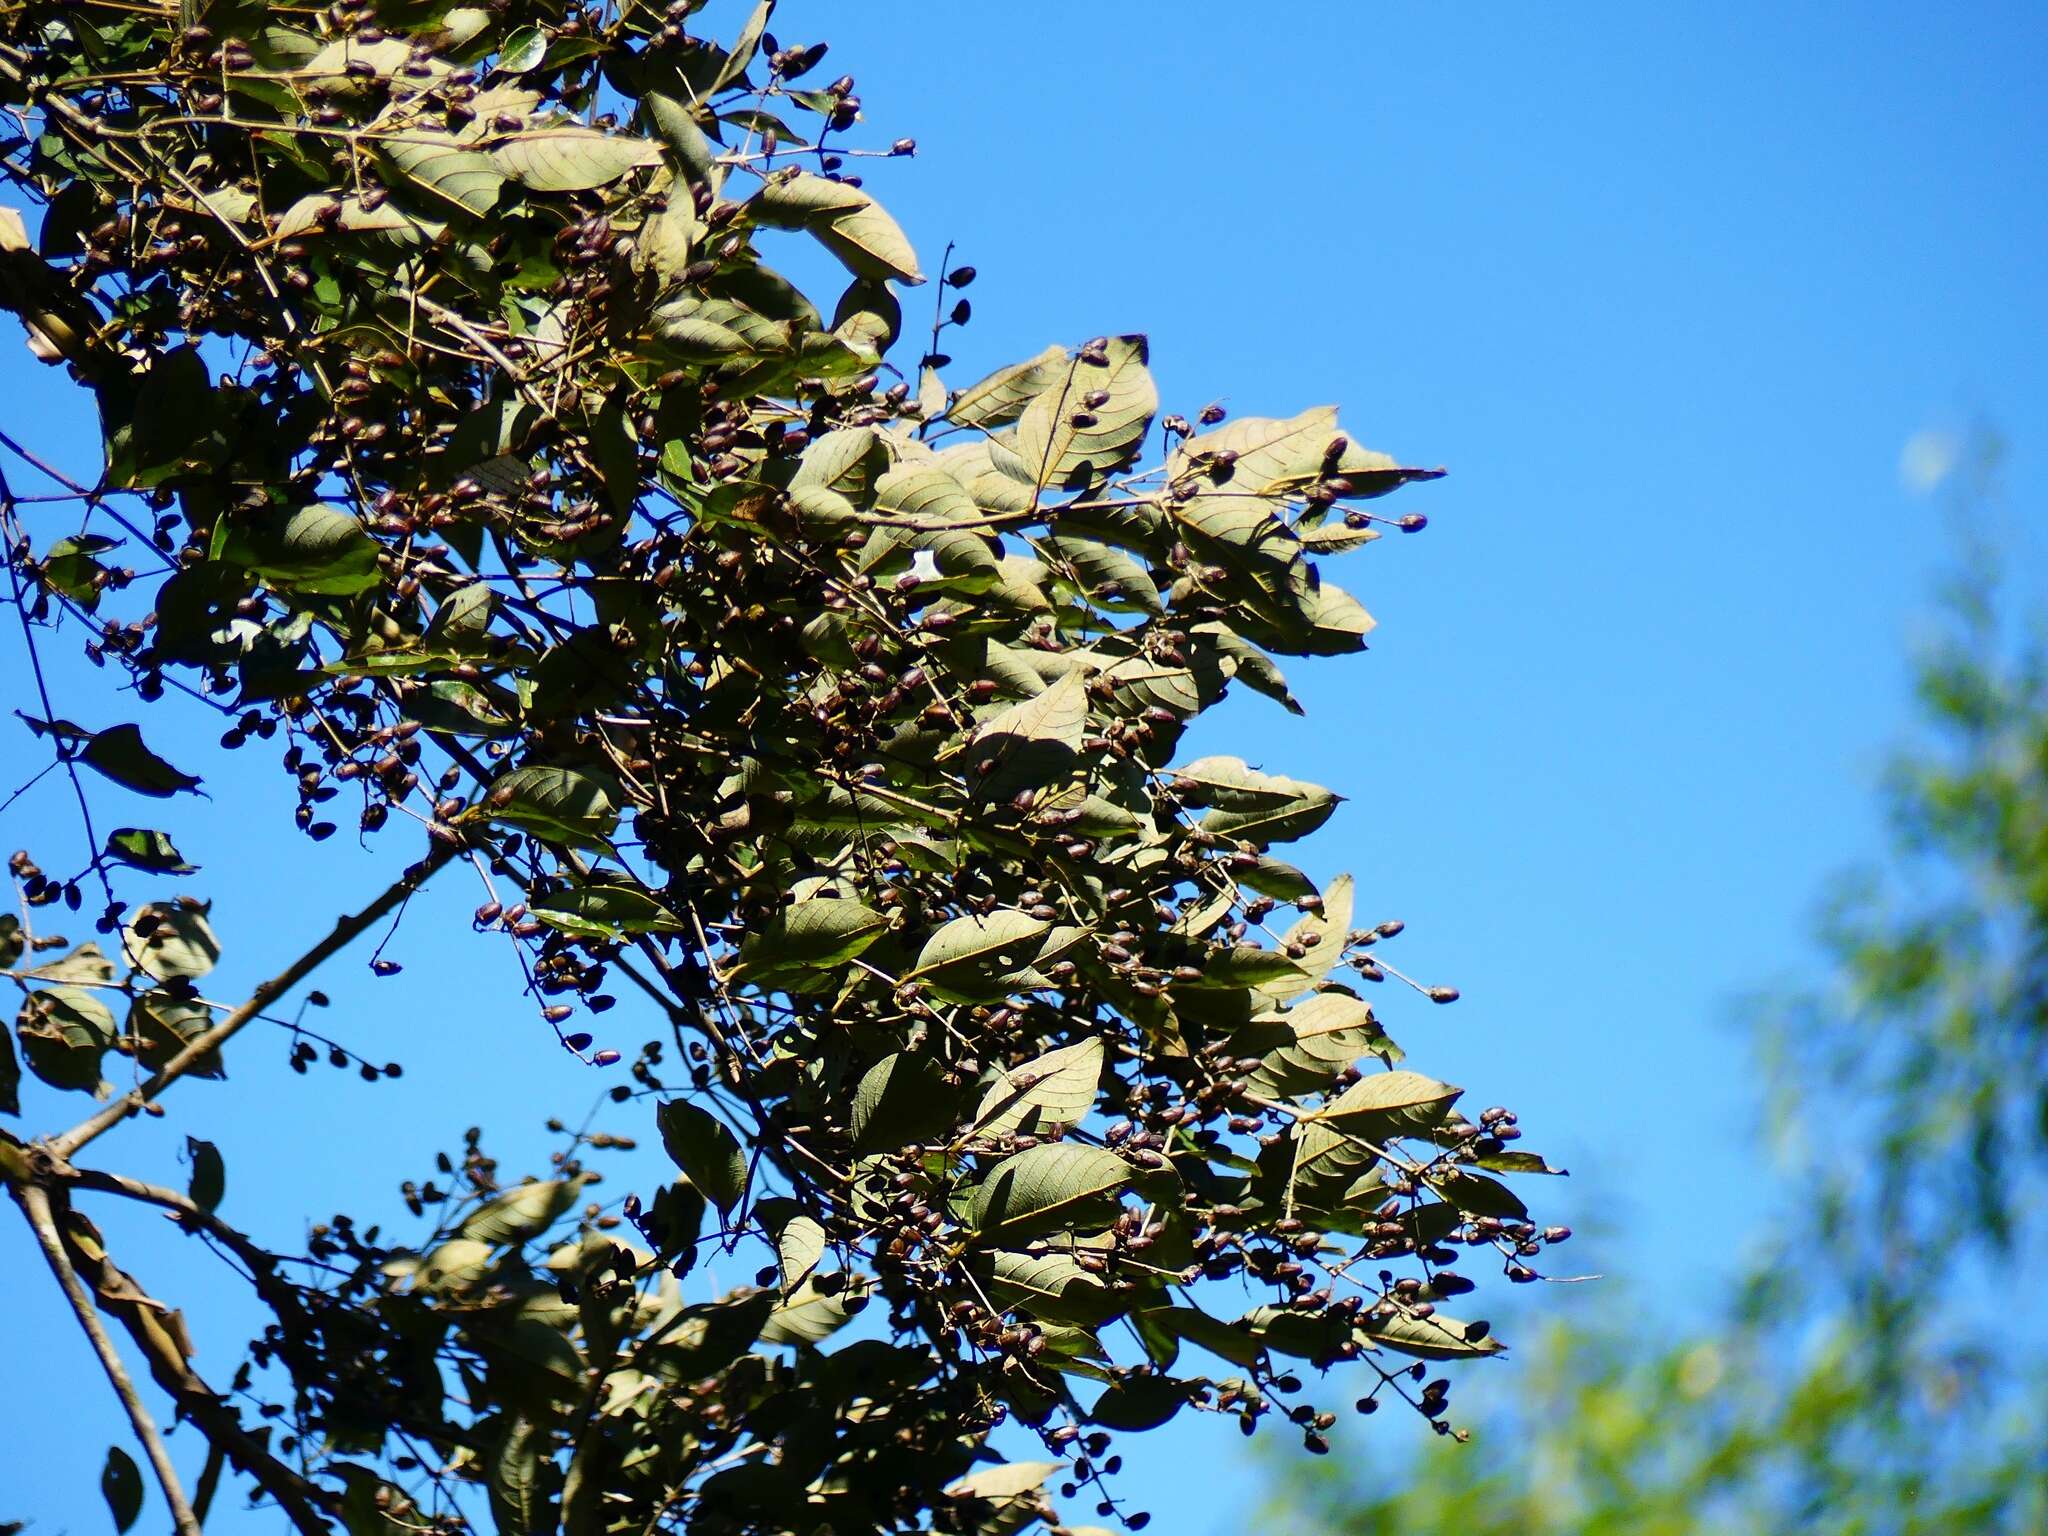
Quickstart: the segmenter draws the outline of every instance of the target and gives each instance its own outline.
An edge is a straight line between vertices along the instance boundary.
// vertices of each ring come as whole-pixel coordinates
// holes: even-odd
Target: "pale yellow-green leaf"
[[[1105,1049],[1100,1038],[1092,1038],[1054,1049],[1004,1072],[984,1095],[976,1115],[973,1131],[993,1138],[1025,1130],[1040,1132],[1055,1125],[1072,1127],[1086,1117],[1093,1105],[1102,1070]]]

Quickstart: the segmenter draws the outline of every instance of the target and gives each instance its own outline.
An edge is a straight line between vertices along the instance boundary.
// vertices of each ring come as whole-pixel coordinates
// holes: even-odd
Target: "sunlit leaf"
[[[502,174],[531,190],[543,192],[587,191],[604,186],[633,169],[659,159],[658,147],[645,140],[613,135],[569,123],[521,133],[498,141],[490,148],[490,160]]]
[[[971,1001],[1003,996],[1031,965],[1049,925],[1017,909],[1001,908],[987,915],[956,918],[937,929],[925,943],[910,978],[923,981],[944,995]]]
[[[1080,1123],[1093,1106],[1104,1060],[1103,1041],[1095,1037],[1054,1049],[1004,1072],[983,1096],[972,1129],[977,1133],[995,1138],[1021,1130],[1039,1130]]]
[[[807,230],[857,275],[874,278],[893,278],[912,285],[924,282],[913,250],[898,224],[863,190],[808,173],[801,173],[791,178],[769,182],[748,206],[759,224]]]
[[[193,874],[196,867],[187,862],[166,833],[148,829],[118,828],[106,835],[105,851],[109,856],[132,867],[153,873],[174,874]]]
[[[1118,1207],[1118,1195],[1132,1178],[1132,1167],[1111,1151],[1076,1143],[1051,1143],[1033,1147],[1003,1160],[975,1187],[970,1204],[970,1220],[983,1242],[1009,1243],[1056,1230],[1092,1230],[1108,1222]]]
[[[1156,389],[1146,366],[1149,348],[1143,335],[1110,338],[1098,364],[1085,353],[1073,361],[1065,377],[1047,385],[1034,397],[1019,419],[1015,449],[1034,486],[1077,490],[1100,482],[1135,456],[1159,403]]]

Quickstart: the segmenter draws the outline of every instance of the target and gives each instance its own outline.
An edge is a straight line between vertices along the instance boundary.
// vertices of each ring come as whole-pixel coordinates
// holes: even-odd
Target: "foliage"
[[[34,501],[1,484],[16,609],[31,650],[62,625],[141,700],[220,713],[226,750],[274,742],[314,842],[343,825],[402,848],[390,887],[232,1010],[195,990],[220,948],[169,829],[123,826],[99,839],[82,770],[170,805],[203,785],[95,699],[24,710],[74,789],[89,856],[74,875],[14,860],[29,920],[4,931],[23,1065],[43,1087],[108,1096],[70,1131],[4,1143],[7,1182],[90,1333],[97,1299],[212,1449],[190,1509],[137,1394],[122,1399],[181,1529],[195,1530],[226,1463],[302,1529],[718,1530],[1017,1529],[1081,1485],[1113,1516],[1111,1438],[1192,1410],[1289,1417],[1316,1450],[1330,1421],[1287,1362],[1348,1363],[1368,1395],[1406,1395],[1404,1364],[1497,1353],[1489,1327],[1435,1312],[1475,1283],[1448,1267],[1464,1250],[1527,1282],[1550,1241],[1497,1173],[1548,1173],[1505,1108],[1463,1116],[1460,1090],[1409,1069],[1363,994],[1400,924],[1355,925],[1350,880],[1318,887],[1273,852],[1323,825],[1340,796],[1225,755],[1175,764],[1185,728],[1236,683],[1297,709],[1275,657],[1358,653],[1372,621],[1322,563],[1424,519],[1366,509],[1425,472],[1358,446],[1325,407],[1282,419],[1161,416],[1143,336],[1101,337],[950,388],[941,335],[970,321],[971,267],[945,271],[924,357],[893,384],[901,287],[926,281],[904,232],[847,167],[862,153],[836,143],[860,118],[852,78],[811,85],[825,47],[780,45],[763,3],[724,47],[689,31],[695,8],[394,0],[300,11],[239,0],[24,2],[0,11],[0,100],[32,126],[0,164],[41,218],[0,217],[0,298],[99,404],[105,470]],[[215,1211],[231,1170],[200,1140],[185,1194],[80,1166],[75,1155],[184,1077],[218,1074],[231,1038],[443,869],[483,881],[475,928],[514,948],[559,1045],[603,1069],[619,1062],[574,1021],[633,988],[669,1023],[612,1096],[659,1109],[626,1130],[574,1132],[546,1180],[503,1179],[477,1133],[407,1200],[433,1236],[400,1248],[346,1215],[321,1225],[303,1258],[269,1253]],[[273,1316],[230,1389],[270,1395],[276,1424],[248,1425],[73,1204],[86,1192],[157,1202],[233,1257]],[[664,1187],[601,1202],[591,1157],[653,1124],[680,1173]],[[810,238],[851,279],[826,311],[762,259],[762,231]],[[683,1286],[703,1250],[772,1254],[753,1287],[697,1300]],[[1055,1460],[1003,1462],[989,1437],[1006,1421],[1035,1429]],[[295,1025],[293,1059],[395,1074]],[[71,946],[46,921],[91,900],[99,939]],[[1443,1429],[1443,1377],[1411,1399]]]
[[[2012,648],[2004,638],[1991,563],[1979,556],[1951,594],[1948,629],[1918,665],[1917,696],[1930,739],[1893,766],[1885,793],[1899,857],[1889,878],[1859,878],[1832,905],[1823,929],[1833,984],[1759,1001],[1756,1042],[1774,1087],[1767,1106],[1801,1198],[1712,1331],[1646,1349],[1647,1325],[1614,1319],[1548,1327],[1514,1403],[1475,1432],[1514,1448],[1505,1462],[1435,1456],[1401,1489],[1365,1495],[1340,1478],[1320,1478],[1283,1525],[1350,1532],[1950,1532],[2003,1536],[2048,1528],[2048,1398],[2041,1390],[2042,1338],[2020,1299],[2039,1250],[2048,1129],[2043,1001],[2048,983],[2048,660],[2038,642]]]

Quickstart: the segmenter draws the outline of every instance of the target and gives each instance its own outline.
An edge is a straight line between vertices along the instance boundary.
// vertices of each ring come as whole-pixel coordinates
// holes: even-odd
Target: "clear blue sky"
[[[1616,1278],[1591,1304],[1646,1308],[1646,1329],[1697,1310],[1734,1262],[1718,1216],[1741,1228],[1768,1185],[1731,997],[1814,962],[1805,925],[1826,874],[1879,848],[1871,779],[1906,722],[1904,657],[1948,546],[1936,502],[1902,485],[1900,453],[1913,434],[1989,417],[2007,434],[2011,559],[2036,570],[2048,440],[2048,117],[2039,110],[2048,20],[2035,6],[1766,5],[824,5],[787,0],[776,27],[785,43],[829,37],[833,68],[855,72],[877,141],[915,134],[920,156],[870,178],[934,265],[948,238],[981,271],[953,382],[1053,342],[1142,329],[1169,403],[1275,415],[1334,400],[1362,442],[1453,473],[1402,498],[1431,528],[1355,555],[1346,582],[1381,622],[1368,658],[1290,668],[1306,721],[1250,699],[1227,708],[1207,739],[1352,798],[1312,850],[1318,872],[1359,877],[1364,920],[1402,916],[1401,963],[1466,995],[1455,1009],[1389,1007],[1391,1025],[1428,1069],[1521,1110],[1529,1142],[1579,1174],[1545,1207],[1589,1232],[1575,1258]],[[498,949],[423,923],[401,938],[402,977],[373,984],[354,957],[327,978],[333,1025],[371,1056],[408,1062],[401,1084],[292,1078],[275,1037],[243,1045],[232,1065],[235,1122],[218,1136],[230,1162],[229,1214],[328,1213],[366,1173],[395,1184],[476,1119],[526,1131],[604,1084],[548,1047]],[[19,1229],[0,1235],[9,1282],[0,1518],[35,1515],[39,1532],[104,1528],[95,1475],[116,1418]],[[233,993],[375,886],[373,860],[289,836],[284,778],[252,760],[179,824],[231,949],[219,991]],[[1129,1459],[1163,1530],[1222,1531],[1229,1507],[1174,1471],[1185,1459],[1237,1455],[1229,1427],[1206,1420]],[[0,322],[0,421],[88,465],[87,418]],[[61,851],[65,809],[55,778],[0,819],[0,841]],[[176,1116],[103,1143],[106,1158],[167,1162],[187,1127]],[[200,1305],[201,1364],[223,1374],[234,1357],[233,1319]],[[164,1295],[192,1294],[204,1255],[171,1255],[143,1274]],[[9,708],[28,705],[14,636],[0,637]],[[615,1033],[628,1046],[654,1029],[622,1003]],[[41,749],[5,735],[10,784]],[[451,884],[433,904],[454,914],[478,898]],[[109,788],[106,820],[148,821]],[[1512,1362],[1487,1371],[1492,1390],[1513,1390]]]

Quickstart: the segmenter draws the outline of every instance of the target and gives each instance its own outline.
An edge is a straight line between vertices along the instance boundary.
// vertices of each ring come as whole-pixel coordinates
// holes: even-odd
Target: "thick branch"
[[[339,919],[333,931],[274,978],[258,985],[248,1000],[178,1052],[149,1080],[114,1100],[85,1121],[45,1143],[52,1157],[64,1160],[157,1097],[174,1081],[210,1056],[267,1007],[412,895],[456,851],[451,845],[436,843],[426,859],[414,866],[359,913]]]
[[[79,1188],[116,1195],[162,1207],[174,1214],[181,1225],[208,1233],[252,1269],[262,1274],[275,1269],[276,1258],[235,1228],[175,1190],[104,1170],[83,1168],[65,1163],[54,1163],[54,1176]]]
[[[177,1319],[115,1264],[95,1239],[91,1248],[75,1250],[53,1215],[64,1195],[51,1192],[76,1171],[53,1162],[44,1148],[10,1149],[0,1141],[0,1152],[16,1151],[5,1160],[8,1183],[26,1210],[50,1213],[47,1228],[38,1227],[38,1238],[57,1242],[52,1268],[62,1259],[61,1280],[68,1273],[67,1293],[96,1342],[106,1336],[95,1313],[87,1324],[95,1296],[99,1309],[120,1323],[142,1355],[159,1387],[171,1396],[181,1417],[193,1422],[207,1441],[274,1499],[303,1536],[328,1536],[332,1526],[323,1511],[333,1496],[271,1455],[262,1438],[245,1428],[232,1405],[191,1369]]]
[[[160,1432],[138,1393],[113,1342],[101,1322],[87,1290],[63,1246],[47,1191],[34,1183],[11,1186],[49,1266],[58,1281],[145,1450],[181,1536],[202,1536],[200,1523],[185,1494]]]

